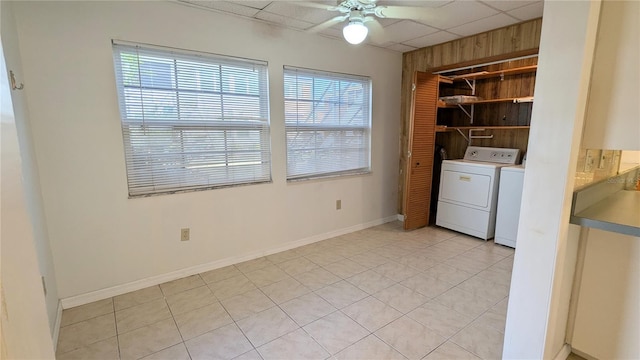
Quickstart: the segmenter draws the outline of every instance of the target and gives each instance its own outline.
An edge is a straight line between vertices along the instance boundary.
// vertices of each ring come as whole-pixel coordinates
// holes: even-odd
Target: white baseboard
[[[572,351],[572,349],[570,345],[565,343],[564,345],[554,358],[554,360],[565,360],[569,355]]]
[[[397,214],[397,220],[403,222],[404,222],[404,215],[402,214]]]
[[[54,349],[54,353],[57,349],[58,339],[60,331],[61,323],[63,308],[62,301],[58,301],[57,311],[54,326],[54,330],[52,336],[53,345]]]
[[[60,302],[63,309],[66,309],[105,299],[130,292],[200,273],[220,268],[242,262],[273,254],[320,241],[385,223],[398,220],[397,215],[391,216],[364,223],[297,240],[292,241],[283,245],[238,256],[231,257],[159,275],[154,276],[115,286],[61,299]]]

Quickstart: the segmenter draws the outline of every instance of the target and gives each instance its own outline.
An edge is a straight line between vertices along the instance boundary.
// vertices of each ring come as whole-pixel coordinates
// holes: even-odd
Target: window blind
[[[371,125],[370,102],[371,80],[367,77],[288,67],[284,67],[285,124],[287,147],[287,179],[291,180],[308,178],[370,172],[370,135]]]
[[[113,42],[114,60],[122,126],[129,195],[135,196],[267,181],[271,180],[267,66],[265,62]]]

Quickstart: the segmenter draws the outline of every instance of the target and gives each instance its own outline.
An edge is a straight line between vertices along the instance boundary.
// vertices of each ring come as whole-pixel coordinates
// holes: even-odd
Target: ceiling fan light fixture
[[[352,19],[343,29],[343,35],[346,41],[354,45],[362,43],[368,35],[368,28],[364,25],[362,20],[358,19]]]

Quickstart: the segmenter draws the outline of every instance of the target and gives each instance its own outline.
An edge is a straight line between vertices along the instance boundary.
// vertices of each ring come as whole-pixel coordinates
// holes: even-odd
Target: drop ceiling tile
[[[293,3],[280,1],[274,1],[265,8],[264,10],[274,14],[282,15],[286,17],[317,24],[321,23],[341,14],[339,12],[312,8],[302,6],[298,6]]]
[[[494,8],[501,11],[507,11],[511,10],[531,4],[537,1],[525,0],[483,0],[481,2]]]
[[[436,32],[438,30],[426,25],[408,20],[403,20],[388,26],[384,29],[386,40],[390,42],[402,42]]]
[[[375,17],[376,20],[384,27],[391,25],[400,21],[401,21],[401,19],[397,19],[381,18]]]
[[[303,21],[296,19],[287,17],[277,14],[272,13],[265,11],[261,11],[254,17],[268,22],[276,24],[295,29],[301,30],[306,29],[314,25],[314,24],[309,22]]]
[[[340,30],[333,28],[329,28],[320,32],[320,34],[326,35],[332,37],[338,38],[342,38],[343,37],[341,28]]]
[[[479,2],[471,1],[458,0],[451,3],[435,9],[433,9],[432,18],[428,25],[434,27],[445,30],[487,17],[498,14],[498,11],[487,6]]]
[[[217,10],[234,14],[243,16],[252,17],[256,15],[260,10],[250,7],[241,5],[237,3],[230,2],[224,1],[195,1],[191,0],[189,1],[181,0],[182,2],[199,6]]]
[[[395,6],[401,6],[424,7],[428,7],[433,8],[442,6],[453,1],[454,0],[431,0],[427,1],[423,0],[412,1],[398,0],[386,0],[382,1],[377,1],[378,5]]]
[[[409,46],[420,48],[433,45],[438,44],[460,38],[460,36],[444,31],[441,31],[431,34],[418,38],[402,42]]]
[[[448,29],[448,31],[459,35],[466,36],[472,35],[491,30],[510,25],[520,21],[508,15],[501,13],[500,14],[492,16],[456,27],[454,28]]]
[[[236,0],[232,2],[234,2],[244,6],[255,8],[261,10],[263,9],[271,3],[273,2],[271,1],[267,1],[247,0]]]
[[[411,51],[417,49],[414,47],[403,44],[397,43],[394,44],[386,46],[386,48],[391,50],[403,53],[406,52]]]
[[[532,19],[543,16],[543,7],[544,3],[541,1],[529,5],[512,10],[506,13],[517,18],[523,21]]]

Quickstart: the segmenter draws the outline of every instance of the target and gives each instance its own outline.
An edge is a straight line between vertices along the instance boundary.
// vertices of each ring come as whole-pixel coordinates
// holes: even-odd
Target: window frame
[[[372,130],[372,81],[370,77],[366,76],[342,73],[313,69],[297,67],[285,65],[283,71],[285,118],[286,178],[288,182],[302,181],[326,178],[331,178],[348,176],[365,175],[372,173],[372,144],[371,140]],[[288,124],[286,108],[287,101],[294,101],[298,102],[301,100],[298,95],[294,98],[287,97],[287,75],[293,72],[299,72],[305,76],[312,76],[313,79],[325,77],[325,80],[331,78],[340,81],[350,81],[365,84],[363,87],[362,105],[366,112],[366,124],[359,126],[333,125],[311,124],[298,124],[292,125]],[[289,170],[290,154],[289,133],[296,132],[300,132],[298,129],[313,131],[339,132],[360,131],[364,133],[360,137],[366,144],[366,162],[365,166],[351,168],[332,171],[313,172],[302,174],[290,174]],[[327,103],[332,102],[326,100],[306,99],[302,100],[306,102],[317,103]],[[338,104],[349,103],[340,98]],[[320,147],[314,147],[314,150],[322,150],[328,148]]]
[[[269,86],[268,63],[264,61],[116,40],[112,40],[116,86],[123,139],[128,193],[130,198],[206,190],[246,185],[269,183],[273,182],[271,154]],[[175,117],[157,118],[146,118],[143,101],[149,96],[143,92],[152,88],[143,84],[143,68],[137,67],[138,86],[125,85],[125,76],[134,73],[123,71],[121,54],[134,51],[137,60],[143,55],[156,57],[160,60],[174,64],[169,81],[172,85],[160,90],[176,93]],[[208,79],[217,90],[204,89],[205,85],[199,84],[197,89],[182,88],[181,81],[190,80],[196,75],[186,73],[186,78],[180,79],[178,61],[184,62],[184,66],[192,65],[199,78],[203,72],[219,67],[219,78]],[[225,83],[224,78],[239,81],[234,72],[253,67],[256,84],[248,83],[243,93],[225,90],[231,83]],[[244,102],[240,101],[240,111],[244,110],[256,116],[228,114],[225,109],[225,97],[241,99],[246,96],[256,98],[256,109],[241,107]],[[161,136],[162,141],[174,142],[179,139],[180,146],[168,146],[161,151],[144,153],[134,151],[134,146],[151,148],[158,145],[151,136],[154,132],[170,132]],[[188,94],[196,97],[193,118],[180,115],[186,108],[180,102],[180,94]],[[140,114],[130,113],[131,100],[127,100],[127,88],[137,89],[140,94]],[[229,149],[233,136],[243,135],[235,146],[252,145],[252,149]],[[220,107],[219,114],[213,115],[217,110],[202,110],[199,96],[205,98],[203,106]],[[164,166],[165,174],[156,182],[153,173]],[[223,76],[223,67],[228,67],[232,73]],[[257,94],[253,95],[249,89],[251,85],[256,87]],[[158,166],[157,162],[170,162],[173,168],[166,164]],[[224,136],[224,144],[217,143],[220,136]],[[184,141],[190,142],[190,148],[185,149]],[[201,144],[197,141],[203,137],[207,140]],[[131,135],[136,131],[146,134]],[[141,141],[140,145],[135,145],[134,141]],[[164,156],[172,157],[171,161]]]

